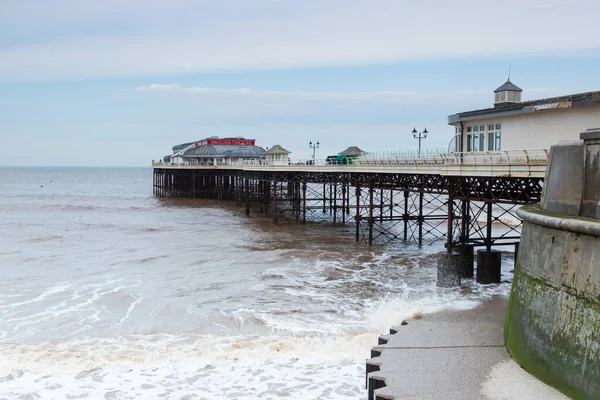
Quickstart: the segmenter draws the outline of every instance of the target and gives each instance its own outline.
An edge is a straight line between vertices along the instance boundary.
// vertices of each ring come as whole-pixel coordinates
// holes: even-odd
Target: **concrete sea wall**
[[[552,148],[541,206],[525,206],[517,213],[524,221],[519,252],[510,296],[504,333],[505,343],[510,354],[524,369],[575,399],[600,399],[600,214],[600,174],[600,130],[592,134],[582,134],[582,141],[561,144]]]
[[[574,398],[600,398],[600,223],[595,223],[597,230],[596,235],[560,228],[561,222],[566,222],[576,226],[577,220],[562,219],[545,215],[538,207],[529,206],[522,209],[519,214],[524,220],[524,224],[519,255],[514,275],[505,328],[505,341],[510,354],[526,370]],[[549,223],[539,224],[540,219]],[[547,226],[553,224],[559,228]]]

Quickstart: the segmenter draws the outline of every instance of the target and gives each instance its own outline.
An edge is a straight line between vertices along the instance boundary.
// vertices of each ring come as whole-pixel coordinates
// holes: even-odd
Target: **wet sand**
[[[519,367],[510,357],[504,346],[503,330],[508,298],[502,297],[484,303],[475,309],[428,314],[405,321],[405,325],[393,327],[398,333],[382,336],[381,341],[386,343],[374,347],[374,355],[381,354],[367,361],[378,370],[369,374],[370,386],[377,385],[377,381],[385,381],[385,386],[375,390],[377,399],[437,399],[452,400],[487,399],[491,400],[510,399],[565,399],[569,398],[535,378]]]

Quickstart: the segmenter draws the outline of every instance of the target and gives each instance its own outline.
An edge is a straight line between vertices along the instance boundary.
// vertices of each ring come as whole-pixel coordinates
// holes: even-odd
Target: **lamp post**
[[[311,140],[309,143],[309,146],[312,150],[312,157],[313,165],[315,165],[315,154],[316,148],[319,148],[320,144],[318,140],[314,145]]]
[[[412,133],[414,138],[418,139],[419,143],[418,152],[418,156],[420,159],[421,149],[421,140],[427,138],[427,136],[428,132],[426,128],[421,132],[417,132],[416,128],[413,128],[413,129]]]

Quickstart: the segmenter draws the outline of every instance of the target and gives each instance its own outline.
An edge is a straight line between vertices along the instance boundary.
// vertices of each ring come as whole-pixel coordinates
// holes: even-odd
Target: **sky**
[[[355,145],[366,151],[407,151],[419,146],[410,131],[428,129],[429,135],[421,144],[426,149],[446,149],[454,134],[446,119],[449,114],[493,106],[493,90],[505,82],[510,68],[512,81],[523,89],[523,101],[600,89],[600,38],[595,29],[600,11],[600,0],[423,0],[419,1],[387,0],[21,0],[0,2],[0,165],[79,166],[145,166],[171,152],[171,146],[212,136],[253,138],[263,147],[279,144],[291,151],[293,160],[312,157],[309,141],[321,143],[315,154],[320,159]]]

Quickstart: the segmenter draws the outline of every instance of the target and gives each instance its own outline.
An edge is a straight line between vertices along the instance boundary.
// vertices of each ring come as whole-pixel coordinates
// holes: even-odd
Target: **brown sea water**
[[[78,398],[266,399],[285,397],[296,399],[365,399],[364,362],[379,335],[412,314],[473,306],[499,292],[507,292],[510,284],[479,286],[468,280],[461,289],[436,288],[435,254],[443,250],[441,244],[421,248],[402,245],[372,248],[354,241],[353,227],[323,223],[303,225],[292,223],[277,225],[258,213],[247,218],[235,202],[182,199],[157,199],[152,196],[152,171],[147,168],[0,168],[0,399],[32,398],[53,399]],[[510,280],[510,259],[504,264],[504,277]]]

